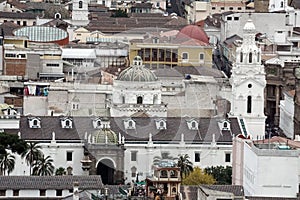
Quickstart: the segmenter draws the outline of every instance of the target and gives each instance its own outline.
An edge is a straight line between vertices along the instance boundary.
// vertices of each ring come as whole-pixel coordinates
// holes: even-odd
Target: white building
[[[283,33],[291,31],[293,27],[299,27],[300,19],[299,11],[295,10],[287,13],[251,13],[251,19],[255,22],[256,32],[257,33],[265,34],[267,38],[274,42],[275,39],[275,32],[278,31],[282,34]],[[243,30],[242,28],[249,18],[249,13],[225,13],[222,15],[221,26],[221,42],[232,36],[236,34],[236,35],[243,36]]]
[[[265,120],[266,118],[264,114],[264,89],[266,85],[266,81],[265,76],[264,67],[261,63],[261,49],[256,46],[255,39],[256,30],[254,24],[250,18],[243,28],[244,32],[243,37],[243,42],[241,46],[237,48],[236,53],[236,60],[233,65],[231,78],[232,92],[231,108],[230,115],[237,117],[239,117],[242,123],[243,120],[245,125],[244,130],[244,134],[246,137],[250,134],[254,139],[265,135]]]
[[[116,80],[114,81],[113,86],[112,99],[110,107],[110,113],[112,117],[145,115],[150,117],[154,116],[161,117],[167,117],[167,104],[162,103],[161,92],[161,85],[154,73],[153,73],[143,65],[142,60],[139,56],[134,58],[133,65],[121,72]]]
[[[72,0],[72,19],[71,24],[75,26],[85,26],[89,23],[89,19],[88,17],[89,13],[88,8],[88,4],[91,2],[88,0]]]
[[[294,137],[294,98],[295,92],[293,89],[292,91],[286,92],[284,94],[284,99],[280,101],[280,115],[279,126],[280,128],[287,137],[293,139]]]
[[[287,139],[272,141],[265,140],[264,143],[247,140],[236,137],[233,142],[233,159],[232,163],[233,169],[233,176],[232,174],[233,185],[243,185],[245,193],[245,196],[270,197],[281,197],[285,198],[290,197],[297,197],[299,181],[299,141],[298,144],[298,149],[294,149],[289,143],[296,143],[289,140],[287,145]]]

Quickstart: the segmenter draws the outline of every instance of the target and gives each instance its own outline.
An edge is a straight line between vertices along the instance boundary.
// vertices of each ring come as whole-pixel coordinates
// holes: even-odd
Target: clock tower
[[[236,59],[232,69],[232,73],[231,80],[232,89],[231,110],[229,115],[234,116],[239,118],[241,125],[243,129],[243,134],[246,136],[251,135],[253,139],[262,138],[265,134],[265,121],[266,117],[264,114],[264,89],[266,85],[266,81],[264,67],[261,63],[261,49],[256,46],[255,40],[255,36],[256,30],[253,22],[250,18],[246,23],[243,29],[243,42],[241,46],[237,48],[236,53]]]

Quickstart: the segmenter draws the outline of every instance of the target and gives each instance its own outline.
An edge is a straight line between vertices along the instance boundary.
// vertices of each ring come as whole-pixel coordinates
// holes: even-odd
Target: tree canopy
[[[119,9],[115,11],[114,11],[111,16],[112,17],[116,17],[114,18],[119,17],[126,17],[127,19],[128,15],[126,12],[126,11]]]
[[[14,135],[5,133],[0,133],[0,154],[6,154],[7,152],[7,150],[9,150],[13,153],[21,154],[21,153],[25,151],[27,147],[26,142],[22,139],[20,139],[18,135]]]
[[[192,185],[209,184],[213,184],[217,181],[212,177],[214,176],[205,173],[201,168],[197,167],[195,167],[193,171],[187,176],[184,179],[183,177],[182,184],[185,185]]]
[[[193,165],[192,163],[189,159],[189,155],[187,154],[183,155],[181,155],[179,156],[177,165],[180,169],[180,174],[181,178],[185,177],[190,174],[193,170]]]
[[[225,166],[227,167],[221,166],[212,166],[204,169],[205,173],[212,175],[216,180],[216,184],[225,185],[231,185],[232,183],[232,167],[230,166]]]

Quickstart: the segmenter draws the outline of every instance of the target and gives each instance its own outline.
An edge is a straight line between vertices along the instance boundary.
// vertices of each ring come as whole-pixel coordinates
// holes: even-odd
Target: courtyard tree
[[[183,155],[179,155],[179,156],[178,160],[177,165],[180,169],[180,174],[181,178],[185,177],[190,174],[193,170],[193,165],[191,161],[189,159],[189,155],[187,154]]]
[[[49,156],[45,157],[45,154],[38,158],[40,159],[35,160],[33,164],[33,175],[42,176],[52,176],[54,172],[55,167],[54,167],[53,163],[53,159]]]
[[[2,132],[0,134],[0,154],[4,154],[9,150],[12,152],[10,153],[15,153],[19,154],[23,153],[26,149],[27,148],[26,141],[25,142],[22,138],[21,140],[18,135],[9,134]]]
[[[62,167],[60,167],[56,169],[55,174],[57,176],[67,175],[66,174],[66,169]]]
[[[212,166],[204,169],[205,173],[212,175],[216,180],[216,184],[225,185],[231,185],[232,183],[232,167],[230,166],[225,166],[227,167],[221,166]]]
[[[9,134],[2,132],[0,134],[0,175],[8,175],[12,172],[15,167],[15,155],[13,154],[20,154],[26,151],[27,146],[25,141],[19,138],[19,136],[15,134]]]
[[[193,171],[187,176],[183,178],[182,183],[184,185],[197,185],[206,184],[210,184],[210,185],[215,183],[217,181],[212,177],[214,176],[205,173],[201,168],[197,167],[195,167]]]
[[[22,158],[25,158],[27,165],[31,166],[30,167],[30,175],[32,175],[32,169],[34,162],[40,158],[43,154],[41,150],[41,146],[38,145],[38,143],[32,142],[31,142],[27,144],[27,148],[21,155]]]
[[[4,154],[0,154],[0,175],[6,175],[6,172],[8,176],[13,170],[15,166],[15,156],[10,153],[6,152]]]

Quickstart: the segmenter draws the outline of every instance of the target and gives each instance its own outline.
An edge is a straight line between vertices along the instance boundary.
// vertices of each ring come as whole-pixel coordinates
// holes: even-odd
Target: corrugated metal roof
[[[65,58],[78,58],[76,59],[81,58],[92,59],[96,59],[96,57],[95,50],[93,49],[77,49],[71,48],[73,49],[62,49],[62,56],[63,60]]]

